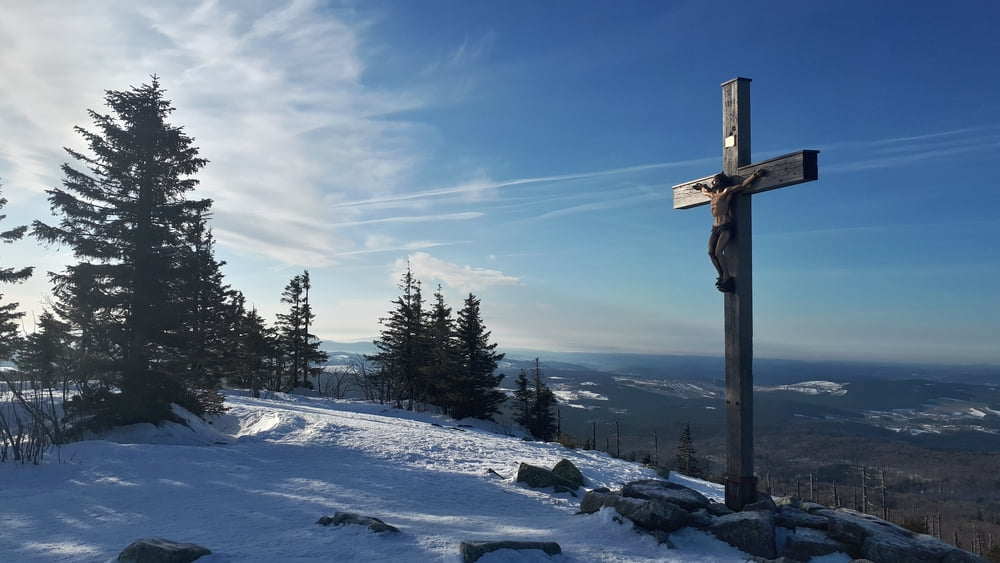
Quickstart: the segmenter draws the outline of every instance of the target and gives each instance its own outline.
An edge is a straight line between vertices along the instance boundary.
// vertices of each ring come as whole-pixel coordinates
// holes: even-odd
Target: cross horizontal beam
[[[741,181],[759,169],[766,169],[766,174],[741,192],[750,195],[818,179],[818,150],[803,150],[764,161],[740,167],[735,181]],[[710,199],[693,186],[698,183],[711,184],[712,175],[673,186],[674,209],[685,209],[708,204]]]

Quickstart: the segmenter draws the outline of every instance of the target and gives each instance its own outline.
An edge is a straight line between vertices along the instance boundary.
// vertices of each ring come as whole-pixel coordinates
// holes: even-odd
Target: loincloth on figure
[[[717,236],[723,232],[727,232],[733,235],[733,229],[734,223],[730,221],[730,222],[720,225],[713,226],[711,233],[712,236]]]

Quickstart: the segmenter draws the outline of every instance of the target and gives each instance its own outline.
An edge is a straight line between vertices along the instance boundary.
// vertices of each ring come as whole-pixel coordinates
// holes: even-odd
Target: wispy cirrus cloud
[[[101,110],[104,89],[122,90],[158,75],[176,109],[171,121],[184,127],[210,163],[199,175],[201,195],[215,200],[213,225],[219,242],[239,252],[306,266],[321,266],[331,263],[338,252],[358,247],[358,243],[336,229],[335,222],[355,218],[348,209],[332,217],[326,203],[335,198],[361,198],[394,192],[421,158],[419,138],[425,130],[419,125],[385,117],[424,103],[413,93],[373,89],[362,81],[366,63],[361,52],[369,22],[354,20],[353,12],[306,0],[277,3],[223,3],[206,0],[159,3],[107,1],[100,10],[78,3],[19,3],[5,6],[0,31],[5,43],[0,68],[6,86],[0,92],[0,118],[6,129],[0,140],[0,174],[10,190],[25,198],[59,182],[59,164],[66,160],[60,146],[81,146],[71,127],[91,125],[85,109]]]
[[[823,147],[825,157],[830,157],[835,161],[823,165],[823,173],[849,172],[904,167],[931,160],[967,157],[994,153],[1000,146],[1000,126],[983,126],[981,127],[969,127],[923,134],[862,141],[835,143]]]
[[[335,203],[330,207],[335,208],[363,207],[374,206],[378,207],[403,206],[418,202],[451,196],[464,196],[514,187],[538,184],[551,184],[584,180],[663,169],[703,164],[717,159],[702,158],[698,159],[639,165],[587,172],[543,176],[496,181],[483,179],[445,188],[434,189],[411,193],[391,195],[360,200]]]
[[[393,223],[417,223],[447,221],[463,221],[477,219],[483,217],[485,214],[481,212],[457,212],[459,213],[436,214],[409,216],[394,216],[372,219],[342,222],[331,225],[335,227]]]

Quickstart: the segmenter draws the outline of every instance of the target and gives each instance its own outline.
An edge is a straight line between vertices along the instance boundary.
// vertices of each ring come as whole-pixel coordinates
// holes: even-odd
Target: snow
[[[772,391],[789,391],[812,395],[828,394],[838,396],[848,394],[845,385],[838,383],[826,381],[805,381],[788,385],[782,385],[771,387],[755,386],[755,391],[761,391],[765,392]]]
[[[600,401],[608,401],[608,396],[591,391],[585,390],[576,390],[565,388],[553,388],[553,393],[559,400],[561,404],[576,408],[585,408],[584,406],[575,404],[575,401],[583,400]]]
[[[657,477],[652,470],[593,451],[570,450],[556,444],[541,444],[495,433],[495,424],[479,422],[469,428],[439,416],[395,410],[368,403],[279,394],[267,399],[254,399],[231,391],[226,402],[229,411],[209,424],[178,410],[189,424],[135,425],[64,446],[36,466],[0,463],[0,559],[7,561],[110,561],[133,540],[148,536],[200,544],[214,551],[199,562],[396,561],[460,561],[460,542],[509,539],[559,542],[564,554],[549,559],[538,552],[498,551],[479,560],[485,563],[536,561],[576,562],[743,561],[749,556],[705,533],[687,529],[670,535],[678,550],[669,550],[621,522],[609,508],[592,515],[578,515],[579,498],[526,487],[513,481],[519,462],[551,467],[564,457],[573,461],[588,479],[588,487],[620,487],[624,482]],[[340,510],[379,518],[401,530],[399,534],[377,534],[359,526],[321,527],[315,521]],[[722,494],[720,486],[675,475],[671,478],[718,500]]]

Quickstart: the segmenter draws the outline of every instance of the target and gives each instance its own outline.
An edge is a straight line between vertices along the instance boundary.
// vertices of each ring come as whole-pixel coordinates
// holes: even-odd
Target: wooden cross
[[[759,169],[764,169],[766,174],[735,195],[731,204],[731,212],[735,225],[725,253],[729,271],[735,279],[734,291],[724,293],[727,436],[727,468],[725,480],[725,500],[728,507],[737,511],[757,500],[757,481],[753,469],[752,283],[751,195],[818,179],[817,150],[805,150],[754,164],[750,164],[750,78],[736,78],[723,84],[723,171],[733,182],[739,182]],[[698,183],[710,184],[711,176],[673,186],[674,209],[685,209],[709,203],[709,198],[693,185]]]

